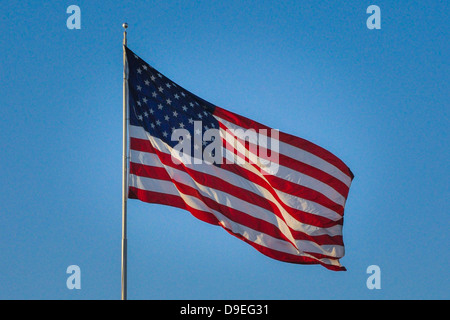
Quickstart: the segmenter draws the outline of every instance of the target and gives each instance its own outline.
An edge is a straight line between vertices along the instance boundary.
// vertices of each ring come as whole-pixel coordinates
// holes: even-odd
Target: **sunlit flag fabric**
[[[129,197],[150,203],[169,205],[187,210],[198,219],[222,227],[231,234],[246,242],[265,255],[281,261],[302,264],[320,264],[331,270],[345,270],[338,260],[344,256],[344,246],[342,233],[344,208],[353,176],[349,168],[338,158],[328,151],[306,140],[272,129],[257,122],[214,105],[189,92],[153,68],[126,47],[128,70],[130,158],[129,169]]]

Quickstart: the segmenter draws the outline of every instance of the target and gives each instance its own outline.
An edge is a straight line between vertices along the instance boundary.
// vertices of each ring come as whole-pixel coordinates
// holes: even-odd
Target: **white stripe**
[[[327,208],[316,202],[296,197],[274,188],[275,191],[282,201],[288,206],[294,209],[298,209],[312,214],[322,216],[332,220],[336,221],[342,218],[337,212]],[[169,154],[171,154],[172,148],[158,138],[152,136],[141,127],[137,126],[130,126],[130,137],[151,141],[153,146],[160,151]],[[244,179],[226,170],[219,178],[228,182],[229,177],[233,177],[233,183],[245,188],[249,188],[248,179]],[[253,184],[260,194],[264,197],[268,197],[273,202],[278,204],[277,200],[264,188],[256,184]],[[266,180],[263,174],[257,170],[253,166],[244,164],[244,168]],[[202,167],[202,173],[206,170],[213,170],[213,172],[209,171],[208,173],[217,176],[217,167],[206,165]],[[178,154],[173,153],[172,156],[178,159],[191,169],[198,171],[198,165],[193,166],[188,164],[187,162],[180,158]],[[318,228],[317,227],[309,226],[308,229]],[[279,207],[282,212],[286,209]],[[289,217],[286,219],[293,219],[295,218]]]
[[[342,225],[338,225],[328,228],[322,228],[303,223],[300,222],[291,216],[279,203],[268,190],[257,184],[252,183],[236,174],[211,165],[205,165],[201,166],[202,171],[199,171],[199,165],[185,164],[183,165],[194,171],[209,174],[244,189],[252,188],[250,191],[270,201],[277,206],[287,223],[292,229],[303,232],[312,236],[317,235],[328,234],[332,236],[341,234]],[[131,162],[149,166],[164,167],[167,171],[176,169],[163,165],[156,154],[131,150]],[[321,212],[318,203],[311,207],[311,204],[305,200],[301,199],[299,202],[303,200],[302,210],[306,212],[318,210],[320,212],[309,212],[311,213],[329,218],[335,221],[340,220],[342,216],[324,207]],[[291,195],[285,194],[278,194],[287,198]],[[177,171],[189,175],[182,171]],[[270,215],[274,215],[271,211]]]
[[[164,168],[172,179],[179,182],[199,190],[202,195],[230,208],[242,211],[253,217],[266,221],[274,225],[282,231],[284,235],[294,241],[287,227],[288,224],[292,229],[314,236],[326,234],[333,236],[342,234],[342,226],[339,225],[328,228],[321,228],[302,223],[295,220],[285,211],[285,215],[287,224],[272,212],[253,204],[249,203],[230,194],[207,186],[202,185],[197,182],[186,172],[163,165],[155,154],[140,152],[131,150],[131,161],[134,163],[141,163],[148,166]],[[239,183],[233,179],[228,179],[229,182],[235,185]],[[217,168],[216,172],[223,171]]]
[[[301,223],[293,217],[284,209],[267,189],[257,184],[249,182],[248,180],[226,170],[223,170],[215,166],[206,164],[202,165],[190,164],[185,162],[182,164],[191,169],[203,173],[207,173],[245,189],[252,186],[252,192],[258,194],[276,204],[289,226],[295,230],[303,232],[312,235],[317,235],[316,232],[322,232],[323,230],[336,231],[342,227],[340,225],[325,229]],[[282,201],[287,205],[295,209],[299,209],[306,212],[328,218],[334,221],[340,220],[341,216],[337,213],[317,203],[297,197],[275,190]],[[142,127],[135,127],[131,129],[130,134],[133,137],[138,137],[142,138],[144,133],[155,148],[161,152],[168,154],[173,149],[161,140],[148,134]],[[150,158],[148,163],[142,159],[135,162],[150,165],[155,165],[155,162],[160,163],[159,159],[155,160]],[[253,166],[246,166],[246,169],[250,170],[264,178]],[[131,161],[134,162],[139,152],[132,150]],[[178,154],[174,152],[172,156],[182,161]]]
[[[184,194],[176,188],[173,182],[142,177],[130,174],[130,186],[145,190],[156,192],[161,192],[173,195],[180,196],[185,202],[189,206],[196,209],[212,213],[222,223],[224,227],[232,231],[241,235],[250,241],[275,250],[295,255],[299,255],[303,255],[304,251],[308,252],[324,254],[338,258],[342,257],[345,249],[341,246],[327,245],[320,246],[314,242],[302,240],[296,240],[295,243],[300,250],[300,254],[289,242],[272,237],[259,231],[254,230],[248,227],[235,222],[220,213],[210,208],[202,201],[195,197]]]
[[[321,170],[331,175],[341,181],[350,188],[351,178],[337,167],[317,156],[307,151],[291,145],[279,140],[279,151],[276,151],[283,154],[289,157],[297,160]],[[234,129],[240,129],[247,130],[234,123],[228,121],[221,118],[216,115],[212,115],[219,121],[224,124],[227,128]]]
[[[327,184],[310,176],[294,170],[288,167],[278,164],[275,175],[280,178],[300,186],[305,186],[320,193],[332,201],[342,206],[345,206],[345,197]],[[243,155],[250,156],[250,161],[256,162],[257,155],[251,152],[239,141],[235,144],[234,143],[235,138],[230,134],[225,134],[225,130],[221,129],[221,135],[230,145],[234,146],[239,153]],[[229,159],[234,156],[239,159],[240,163],[244,163],[244,160],[241,156],[233,154],[227,149],[226,152],[227,153],[226,158]]]

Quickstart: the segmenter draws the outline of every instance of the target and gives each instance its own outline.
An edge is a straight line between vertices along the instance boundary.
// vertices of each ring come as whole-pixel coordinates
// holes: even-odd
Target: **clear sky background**
[[[294,265],[270,259],[222,229],[197,220],[186,211],[130,200],[128,208],[128,297],[134,299],[450,299],[449,248],[449,32],[448,23],[450,8],[449,1],[167,1],[3,1],[0,11],[0,107],[0,204],[0,299],[120,299],[121,269],[122,45],[122,22],[129,22],[129,47],[155,68],[190,91],[215,104],[281,130],[309,140],[333,152],[347,164],[355,174],[346,207],[344,228],[345,256],[341,261],[348,271],[335,273],[320,266]],[[373,3],[381,8],[381,30],[368,30],[366,8]],[[81,30],[68,30],[66,7],[74,4],[81,8]],[[377,264],[381,270],[381,290],[368,290],[366,267]],[[78,265],[81,270],[81,290],[67,290],[67,266]]]

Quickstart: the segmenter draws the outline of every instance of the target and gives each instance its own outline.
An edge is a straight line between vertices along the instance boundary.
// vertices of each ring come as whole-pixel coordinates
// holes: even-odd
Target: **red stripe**
[[[336,167],[353,180],[354,175],[345,163],[333,154],[327,150],[307,140],[279,131],[279,140],[313,154],[328,162]],[[270,130],[271,128],[245,117],[216,106],[214,112],[214,114],[223,119],[231,122],[246,129],[250,129],[251,128],[256,130],[265,129]]]
[[[160,161],[165,165],[187,172],[196,182],[207,187],[211,187],[232,195],[242,200],[253,204],[272,212],[284,221],[284,219],[278,207],[274,204],[261,196],[248,191],[205,173],[200,173],[194,170],[187,168],[183,165],[175,165],[171,159],[171,156],[154,149],[147,151],[152,151],[158,156]],[[232,210],[227,206],[221,205],[209,198],[203,196],[195,189],[186,185],[183,193],[195,196],[200,199],[211,208],[222,213],[232,220],[251,227],[254,229],[255,224],[266,228],[258,231],[270,234],[273,237],[289,241],[281,232],[273,233],[268,233],[268,222],[255,218],[241,211],[236,210]],[[178,188],[181,184],[177,181],[173,181],[164,168],[158,167],[152,167],[140,164],[130,163],[130,173],[145,177],[172,181]],[[339,245],[343,245],[343,241],[342,236],[333,236],[327,235],[313,236],[288,228],[295,239],[312,241],[322,245],[326,244]],[[243,217],[247,217],[245,221],[237,220]],[[269,225],[273,228],[272,224]]]
[[[172,179],[165,169],[160,167],[152,167],[134,163],[130,163],[130,173],[138,175],[142,177],[168,181],[172,182],[180,192],[186,195],[194,197],[202,201],[208,207],[221,213],[232,221],[252,228],[256,230],[267,234],[275,238],[289,241],[280,231],[271,224],[263,220],[251,216],[239,210],[225,206],[207,197],[205,197],[196,189]],[[185,206],[191,208],[186,203]]]
[[[342,207],[336,204],[320,193],[314,190],[292,183],[288,181],[272,175],[266,175],[264,178],[238,165],[228,164],[221,165],[221,169],[226,170],[240,176],[245,179],[264,188],[270,192],[274,197],[283,207],[287,211],[298,220],[311,225],[323,227],[329,227],[338,224],[340,224],[339,221],[334,221],[325,217],[313,214],[288,206],[279,196],[274,189],[276,189],[299,198],[315,202],[341,215],[342,217],[344,211]]]
[[[266,247],[250,241],[239,234],[233,233],[232,231],[225,228],[229,233],[246,242],[252,246],[257,250],[263,254],[269,257],[280,261],[298,264],[319,264],[330,270],[337,271],[346,271],[346,268],[342,266],[338,266],[327,264],[309,257],[294,255],[282,252],[272,249]],[[329,259],[332,260],[339,260],[337,259]]]
[[[235,139],[244,147],[248,150],[257,150],[258,152],[257,156],[268,161],[272,160],[267,156],[270,152],[272,159],[277,159],[280,165],[309,176],[328,185],[335,190],[345,198],[348,196],[349,188],[346,184],[337,178],[315,167],[290,157],[285,154],[276,152],[250,142],[242,140],[242,139],[233,135],[233,139]],[[248,162],[250,162],[247,156],[239,152],[236,148],[227,141],[223,139],[224,144],[223,147],[237,154]],[[224,124],[220,123],[220,127],[224,130],[228,129]]]
[[[271,175],[267,175],[266,178],[267,180],[273,188],[280,190],[285,193],[307,200],[312,201],[321,205],[343,216],[344,212],[344,207],[334,202],[327,197],[320,193],[316,191],[305,186],[297,185],[299,184],[288,183],[283,179],[276,176]]]
[[[200,194],[197,189],[174,180],[170,176],[164,168],[160,167],[147,166],[142,164],[130,163],[130,173],[138,176],[155,179],[170,181],[174,183],[178,190],[187,195],[193,196],[199,199],[210,208],[222,213],[229,219],[238,223],[267,234],[275,238],[281,239],[290,242],[290,240],[269,222],[256,218],[240,210],[223,205],[211,199]],[[299,231],[288,228],[295,239],[312,241],[320,245],[343,245],[343,241],[342,236],[338,235],[334,236],[325,235],[311,236]],[[191,176],[195,181],[196,179],[192,174]],[[201,181],[196,181],[204,185]],[[226,192],[226,190],[220,190]]]
[[[338,224],[342,224],[342,220],[334,221],[325,217],[320,216],[287,206],[272,188],[274,187],[261,177],[247,170],[240,166],[231,164],[222,164],[221,169],[231,172],[246,179],[252,183],[260,185],[271,193],[281,206],[300,222],[315,226],[327,228]],[[174,165],[170,155],[160,152],[153,147],[150,141],[134,138],[130,138],[130,145],[131,149],[144,152],[153,153],[157,153],[160,159],[165,159],[164,163],[175,168],[179,166]],[[284,180],[278,179],[269,175],[266,179],[278,186],[280,190],[286,190],[290,193],[299,196],[300,186],[292,184]],[[319,200],[324,197],[319,193],[313,190],[300,196],[304,199],[314,201],[328,208],[330,204]],[[243,190],[235,195],[238,197],[249,193],[249,190]],[[220,179],[213,187],[219,186],[225,182]],[[282,218],[281,214],[277,215]],[[341,209],[338,214],[343,211]],[[331,207],[332,211],[335,208]]]
[[[132,163],[130,165],[130,173],[140,176],[150,178],[172,181],[178,186],[179,182],[173,181],[169,175],[164,168],[158,167],[152,167],[140,164]],[[302,232],[289,228],[290,232],[296,240],[307,240],[315,242],[321,245],[329,244],[336,245],[343,245],[343,240],[341,235],[337,235],[333,236],[327,235],[311,236]],[[231,214],[225,215],[231,219],[237,222],[235,211],[229,211],[230,207],[224,205],[216,206],[216,202],[209,198],[198,194],[194,194],[185,190],[187,194],[195,196],[199,198],[211,208],[222,213],[228,212]],[[190,175],[194,180],[203,185],[208,186],[212,183],[216,189],[233,195],[234,190],[230,190],[234,187],[230,184],[225,184],[223,188],[219,188],[218,185],[211,181],[207,181],[211,176],[208,177],[202,181],[198,178],[198,174],[194,174],[190,173]],[[249,216],[247,225],[251,226],[262,223],[267,224],[268,222]],[[289,241],[284,235],[280,236],[275,234],[270,234],[271,236]],[[248,198],[241,197],[242,200],[250,202],[252,195]],[[236,210],[241,217],[243,215],[248,216],[244,212]],[[256,203],[252,203],[260,206],[260,203]],[[249,221],[253,219],[257,219],[258,220]],[[241,192],[239,189],[237,192]],[[266,233],[266,231],[260,230]]]
[[[167,205],[188,210],[192,215],[201,220],[213,224],[222,226],[227,232],[249,244],[261,253],[273,259],[286,262],[298,264],[319,264],[330,270],[339,271],[346,271],[345,267],[340,267],[327,264],[315,259],[307,257],[294,255],[289,254],[268,248],[248,240],[241,235],[233,232],[218,223],[217,219],[211,214],[188,206],[180,197],[157,192],[155,192],[138,189],[134,187],[129,187],[129,198],[136,199],[146,202]]]
[[[344,207],[333,201],[326,196],[319,192],[310,188],[294,183],[272,174],[268,174],[264,176],[268,182],[269,181],[271,186],[279,190],[292,195],[297,196],[310,201],[316,202],[327,208],[336,212],[341,215],[343,215]],[[260,169],[257,164],[253,164],[248,158],[230,145],[227,141],[224,141],[225,147],[234,151],[234,153],[246,161],[250,165],[254,166],[257,170],[261,170]],[[348,194],[348,189],[344,191]],[[226,163],[226,159],[222,162]],[[267,182],[263,182],[261,183],[267,184]],[[254,175],[253,173],[249,172],[249,173]],[[264,180],[258,177],[262,181]],[[223,168],[225,166],[220,166]]]
[[[215,216],[209,212],[198,210],[194,210],[185,203],[181,197],[164,193],[156,192],[145,190],[139,189],[135,187],[129,186],[129,199],[138,199],[145,202],[150,203],[155,203],[175,207],[189,211],[192,215],[198,219],[211,224],[215,225],[219,225],[219,222]]]

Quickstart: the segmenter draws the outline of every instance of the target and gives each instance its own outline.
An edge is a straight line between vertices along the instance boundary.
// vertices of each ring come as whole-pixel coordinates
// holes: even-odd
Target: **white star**
[[[199,147],[196,143],[194,146],[195,151],[196,150],[200,149],[199,148]]]
[[[145,97],[142,99],[144,103],[147,103],[148,99]]]
[[[185,111],[187,111],[187,107],[185,105],[183,106],[182,107],[183,111],[187,112]]]
[[[162,78],[162,75],[159,73],[157,73],[157,76],[160,78]]]
[[[174,117],[177,117],[178,115],[177,111],[174,111],[173,114]]]
[[[202,114],[200,113],[199,112],[198,116],[201,120],[202,118]]]
[[[154,129],[155,128],[155,124],[153,123],[151,123],[150,126]]]
[[[192,107],[194,107],[194,104],[191,102],[188,104]]]
[[[138,91],[141,91],[142,87],[138,85],[137,88]]]
[[[153,75],[150,77],[153,82],[156,80],[156,77]]]
[[[201,130],[200,129],[196,129],[195,132],[195,134],[200,135],[201,134]]]
[[[171,87],[170,83],[168,83],[167,82],[166,87],[170,89]]]
[[[141,102],[139,101],[137,101],[137,105],[140,106],[141,106]]]
[[[157,92],[153,92],[152,95],[155,99],[157,96]]]
[[[142,121],[143,119],[142,115],[140,115],[139,114],[138,119]]]
[[[149,116],[148,112],[145,111],[144,114],[145,117],[148,117]]]
[[[168,135],[169,134],[165,131],[162,133],[164,137],[167,137]]]
[[[185,97],[185,93],[183,92],[181,92],[181,94],[184,98]]]
[[[170,117],[167,115],[165,115],[164,118],[166,121],[169,121]]]
[[[160,126],[161,125],[161,121],[157,120],[156,123],[156,125]]]
[[[161,93],[162,92],[164,91],[164,88],[160,86],[158,89]]]
[[[192,118],[189,118],[188,120],[191,125],[194,121]]]
[[[158,104],[158,109],[161,110],[163,109],[163,105],[162,104]]]
[[[185,126],[181,121],[179,124],[180,128],[184,128]]]
[[[180,98],[178,94],[176,94],[174,95],[175,99],[179,99]]]
[[[149,110],[150,114],[154,114],[154,110],[152,109]]]
[[[145,70],[147,70],[147,66],[145,65],[144,65],[141,67]]]
[[[171,105],[172,101],[170,99],[166,99],[167,104]]]
[[[150,85],[150,81],[148,80],[143,81],[145,82],[145,85],[149,86]]]
[[[142,71],[139,67],[137,70],[138,75],[139,74],[143,73],[142,72]]]

